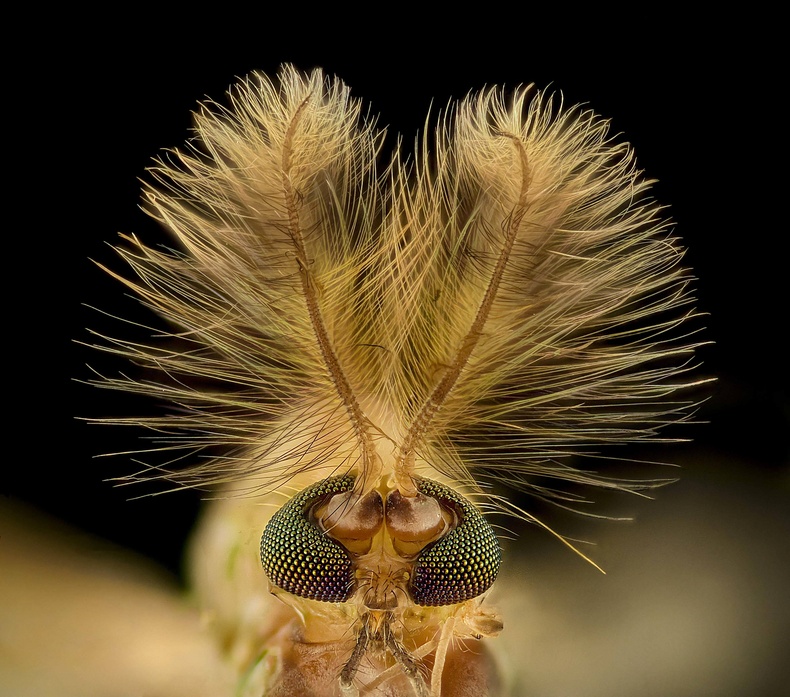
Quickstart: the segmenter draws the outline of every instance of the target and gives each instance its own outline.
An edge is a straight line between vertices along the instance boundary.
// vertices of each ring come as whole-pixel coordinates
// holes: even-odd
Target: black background
[[[94,458],[99,454],[137,446],[132,430],[87,425],[76,417],[144,413],[150,406],[76,382],[92,377],[87,364],[108,372],[124,368],[74,342],[90,340],[86,327],[102,329],[104,320],[84,303],[126,317],[144,317],[119,285],[96,267],[89,258],[121,268],[107,244],[120,232],[133,232],[152,242],[162,238],[155,224],[140,211],[139,177],[161,148],[181,145],[189,134],[190,112],[206,95],[220,99],[234,78],[255,69],[274,73],[281,62],[292,62],[304,70],[319,66],[343,79],[408,144],[423,125],[427,111],[485,85],[531,83],[563,92],[568,104],[587,102],[633,144],[640,166],[656,180],[655,198],[667,204],[698,280],[699,309],[708,313],[706,337],[716,343],[702,350],[703,374],[718,377],[700,416],[706,422],[686,429],[694,444],[655,454],[664,460],[704,451],[708,462],[728,461],[720,476],[739,481],[751,474],[788,485],[787,294],[787,170],[777,66],[769,19],[690,24],[683,17],[598,19],[569,31],[562,17],[543,24],[523,14],[496,16],[458,28],[406,16],[351,26],[357,17],[336,17],[342,29],[295,6],[286,24],[266,16],[193,17],[190,29],[127,9],[113,18],[74,15],[40,18],[23,28],[26,50],[8,71],[6,151],[6,227],[11,245],[5,249],[6,305],[6,442],[10,447],[0,481],[1,495],[26,502],[67,522],[149,555],[177,573],[181,548],[199,507],[199,493],[189,492],[127,500],[139,493],[104,480],[130,471],[129,458]]]

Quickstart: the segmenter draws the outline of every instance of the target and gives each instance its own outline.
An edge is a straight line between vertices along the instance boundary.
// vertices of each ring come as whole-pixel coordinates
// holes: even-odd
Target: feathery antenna
[[[363,496],[389,475],[404,496],[416,495],[415,474],[428,469],[479,491],[483,482],[500,482],[552,498],[551,479],[622,488],[626,484],[565,465],[568,454],[656,436],[666,424],[689,419],[695,404],[675,395],[693,385],[693,351],[700,345],[688,323],[696,316],[681,249],[636,166],[629,146],[611,139],[607,123],[585,109],[566,109],[553,97],[521,87],[509,98],[497,87],[466,98],[440,118],[434,141],[426,134],[412,165],[396,155],[382,171],[377,163],[384,133],[360,116],[360,106],[343,83],[285,65],[276,80],[253,74],[231,90],[227,107],[208,103],[196,116],[194,141],[157,161],[145,196],[151,214],[169,229],[179,249],[152,249],[130,235],[117,250],[133,271],[132,279],[111,272],[174,327],[165,341],[148,345],[100,336],[97,346],[158,373],[155,379],[98,379],[99,386],[165,398],[175,406],[169,416],[106,420],[145,426],[181,466],[156,465],[127,479],[163,478],[187,487],[244,481],[257,488],[275,488],[303,471],[356,472],[355,495]],[[191,456],[220,448],[223,456],[189,461]]]

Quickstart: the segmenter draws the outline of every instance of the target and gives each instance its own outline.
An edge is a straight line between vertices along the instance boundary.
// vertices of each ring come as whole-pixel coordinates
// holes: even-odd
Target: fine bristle
[[[156,464],[127,480],[162,478],[183,486],[206,486],[243,481],[250,487],[274,488],[307,470],[356,471],[360,494],[389,474],[402,490],[413,491],[413,477],[426,467],[473,488],[494,481],[547,495],[554,479],[604,486],[623,484],[566,465],[568,454],[655,436],[665,425],[689,418],[694,405],[676,393],[694,384],[695,312],[681,249],[626,144],[611,138],[607,122],[586,109],[565,109],[560,100],[525,87],[509,94],[496,87],[466,98],[441,116],[434,140],[425,135],[412,162],[396,154],[385,168],[376,163],[384,137],[341,81],[284,66],[276,81],[255,73],[231,89],[227,105],[207,104],[196,114],[195,142],[158,160],[145,194],[148,211],[170,231],[178,249],[152,249],[130,235],[117,250],[135,273],[131,279],[113,273],[172,326],[170,337],[147,345],[100,336],[98,348],[125,356],[160,376],[153,379],[101,378],[99,386],[168,399],[175,407],[169,416],[107,420],[149,428],[177,466]],[[182,457],[206,451],[216,458]]]

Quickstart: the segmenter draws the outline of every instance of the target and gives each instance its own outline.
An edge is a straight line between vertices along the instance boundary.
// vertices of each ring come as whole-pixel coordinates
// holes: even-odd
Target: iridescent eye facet
[[[473,504],[450,488],[432,480],[421,479],[416,483],[420,492],[439,501],[442,506],[454,510],[459,520],[458,525],[421,553],[415,563],[410,584],[411,595],[415,603],[422,606],[441,606],[463,602],[481,595],[491,586],[496,578],[501,562],[501,549],[492,527]]]
[[[323,480],[307,488],[295,496],[273,515],[263,532],[260,545],[261,561],[265,572],[272,584],[299,597],[327,602],[345,602],[353,592],[353,564],[350,556],[343,546],[319,529],[310,518],[310,509],[321,500],[351,489],[355,478],[348,475]]]
[[[494,583],[501,561],[501,550],[493,529],[473,504],[449,487],[428,479],[417,479],[418,497],[406,500],[396,489],[390,492],[385,503],[376,491],[357,501],[351,494],[355,477],[347,475],[320,481],[299,493],[274,514],[263,532],[260,548],[263,569],[273,585],[299,597],[326,602],[346,602],[355,592],[355,573],[360,572],[372,588],[372,578],[386,578],[389,571],[377,556],[376,568],[366,568],[362,558],[383,525],[387,525],[396,554],[402,557],[395,567],[410,558],[414,559],[408,579],[408,591],[415,604],[423,606],[442,606],[464,602],[482,594]]]

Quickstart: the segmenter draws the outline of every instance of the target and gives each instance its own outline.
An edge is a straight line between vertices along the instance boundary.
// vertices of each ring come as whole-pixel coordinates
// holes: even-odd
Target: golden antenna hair
[[[348,458],[348,468],[375,471],[370,422],[361,409],[351,385],[356,348],[347,333],[353,320],[355,278],[375,244],[378,185],[375,162],[381,136],[369,125],[358,125],[360,108],[340,82],[328,82],[318,70],[308,77],[285,68],[277,85],[263,76],[252,76],[232,90],[229,107],[207,104],[196,117],[196,143],[183,152],[173,151],[152,169],[155,182],[145,190],[149,209],[175,236],[180,251],[152,250],[131,236],[118,251],[134,270],[137,280],[121,279],[149,306],[177,327],[172,336],[188,345],[179,351],[114,342],[109,347],[166,376],[160,383],[108,380],[99,385],[168,398],[180,409],[170,417],[134,421],[161,434],[164,449],[200,449],[221,444],[232,456],[173,472],[154,469],[141,476],[165,477],[186,485],[227,483],[261,472],[264,482],[281,483],[305,466],[305,450],[311,451],[310,468],[340,449]],[[190,386],[195,379],[219,382],[226,389],[201,391]]]
[[[694,382],[687,377],[696,345],[685,326],[694,313],[680,248],[635,165],[630,147],[611,138],[607,123],[585,109],[566,109],[551,96],[519,88],[509,99],[497,87],[467,98],[441,118],[432,150],[428,138],[411,171],[397,156],[381,175],[376,165],[382,137],[340,81],[327,79],[319,69],[306,76],[286,65],[276,81],[254,74],[232,89],[227,107],[207,103],[196,116],[195,139],[184,151],[171,151],[151,169],[155,181],[145,189],[148,209],[174,235],[178,250],[153,250],[131,235],[118,250],[137,278],[121,280],[173,326],[179,348],[111,340],[100,345],[161,373],[157,381],[101,380],[98,385],[167,398],[178,408],[166,417],[118,420],[154,430],[163,450],[176,454],[219,447],[225,456],[172,469],[161,465],[129,478],[166,478],[186,487],[244,480],[273,488],[301,471],[325,466],[359,473],[357,493],[369,491],[383,472],[392,472],[403,493],[414,492],[413,475],[426,465],[470,486],[486,479],[539,490],[547,477],[610,486],[610,482],[559,463],[569,452],[654,436],[665,424],[687,418],[691,404],[673,395]],[[220,387],[204,391],[193,385],[206,379]]]

